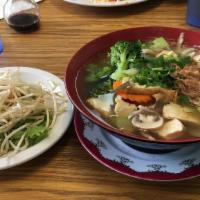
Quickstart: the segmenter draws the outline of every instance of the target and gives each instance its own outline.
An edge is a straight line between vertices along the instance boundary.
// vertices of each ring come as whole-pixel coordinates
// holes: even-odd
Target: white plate
[[[28,83],[35,83],[39,82],[43,85],[48,88],[48,84],[50,80],[58,84],[58,91],[62,92],[64,96],[65,95],[68,102],[67,105],[67,111],[62,114],[58,117],[56,122],[54,126],[49,132],[49,133],[48,137],[43,140],[39,143],[23,151],[22,151],[11,157],[6,157],[0,158],[0,170],[1,170],[13,167],[19,165],[28,161],[38,156],[46,151],[51,147],[62,137],[69,126],[72,119],[74,108],[67,95],[66,94],[64,83],[61,79],[54,75],[48,72],[38,69],[26,67],[3,67],[5,68],[0,68],[0,72],[11,71],[16,71],[18,68],[20,71],[20,78],[24,81]]]
[[[115,2],[114,1],[112,2],[101,2],[98,0],[63,0],[70,3],[86,6],[101,7],[111,7],[126,6],[139,3],[144,2],[149,0],[121,0],[121,1],[119,0]]]

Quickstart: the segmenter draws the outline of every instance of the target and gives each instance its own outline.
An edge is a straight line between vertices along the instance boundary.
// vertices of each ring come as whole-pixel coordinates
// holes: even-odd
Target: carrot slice
[[[128,92],[125,90],[120,90],[116,92],[118,93],[117,94],[121,96],[123,100],[127,101],[127,102],[136,104],[137,105],[150,105],[154,103],[155,103],[155,98],[151,95],[139,95],[126,93]],[[120,81],[116,81],[114,82],[113,83],[113,89],[116,89],[122,85],[122,82]]]
[[[118,81],[113,82],[113,90],[117,89],[119,87],[123,84],[122,82],[117,80]],[[119,90],[116,92],[118,95],[122,94],[126,94],[127,92],[126,91],[122,89],[123,90]]]
[[[127,94],[123,94],[121,93],[120,95],[124,101],[138,105],[151,105],[155,103],[155,98],[153,96],[147,95],[141,95]]]
[[[113,84],[113,90],[116,89],[122,85],[122,82],[120,81],[114,81]]]

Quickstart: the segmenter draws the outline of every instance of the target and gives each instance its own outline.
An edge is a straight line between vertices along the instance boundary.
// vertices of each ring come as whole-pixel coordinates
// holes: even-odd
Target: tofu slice
[[[185,124],[187,131],[188,129],[189,134],[195,137],[200,137],[200,126],[198,125],[189,124]]]
[[[166,140],[172,140],[176,139],[180,137],[184,134],[184,130],[185,128],[183,124],[177,119],[172,119],[174,120],[171,120],[165,123],[164,124],[163,126],[155,130],[155,134],[156,133],[162,138]]]
[[[131,104],[126,102],[123,100],[122,100],[120,96],[117,96],[115,100],[116,104],[114,110],[115,114],[120,117],[128,117],[133,111],[137,110],[137,106],[135,104]]]
[[[200,125],[200,113],[198,111],[194,111],[190,112],[191,108],[186,106],[182,106],[174,103],[170,103],[170,104],[165,105],[163,109],[163,116],[168,119],[175,119],[175,118],[185,122],[194,123],[192,124]]]
[[[114,103],[114,99],[113,101],[114,95],[112,94],[107,94],[103,95],[100,95],[96,98],[91,98],[87,99],[87,101],[86,102],[94,109],[101,114],[107,116],[111,114],[112,112],[112,107]]]

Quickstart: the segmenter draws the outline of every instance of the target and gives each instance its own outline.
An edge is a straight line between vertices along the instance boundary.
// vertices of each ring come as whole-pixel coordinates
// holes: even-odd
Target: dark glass
[[[29,32],[37,30],[39,27],[40,22],[39,17],[39,11],[38,6],[35,1],[36,0],[7,0],[4,6],[3,12],[4,10],[4,16],[5,20],[11,27],[20,32]]]
[[[22,14],[17,14],[13,15],[8,18],[9,24],[9,25],[17,31],[22,32],[28,32],[37,30],[39,27],[39,17],[37,15],[33,14],[25,13],[20,13]]]

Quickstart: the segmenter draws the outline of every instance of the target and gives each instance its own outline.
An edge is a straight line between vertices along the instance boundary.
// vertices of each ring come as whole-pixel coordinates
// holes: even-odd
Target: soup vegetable
[[[14,155],[20,151],[24,150],[31,146],[35,145],[48,136],[48,132],[54,125],[56,121],[58,116],[66,110],[66,101],[64,97],[57,91],[57,86],[53,83],[51,83],[49,89],[44,88],[41,84],[28,84],[21,80],[19,76],[20,71],[11,72],[7,71],[0,74],[0,156],[10,156]]]
[[[188,47],[184,45],[184,34],[182,33],[177,40],[177,42],[169,42],[163,37],[158,37],[146,42],[138,41],[117,41],[114,45],[110,47],[109,51],[96,56],[84,69],[83,75],[86,88],[86,92],[81,96],[86,96],[85,100],[87,104],[95,113],[100,114],[106,122],[115,127],[128,134],[137,134],[151,140],[161,139],[166,140],[172,140],[182,138],[200,137],[200,54],[199,50],[192,47]]]

